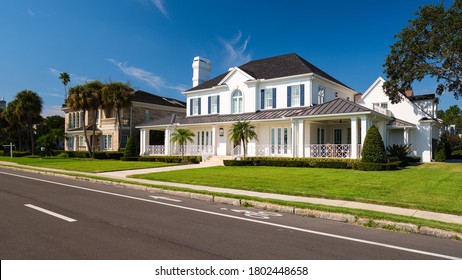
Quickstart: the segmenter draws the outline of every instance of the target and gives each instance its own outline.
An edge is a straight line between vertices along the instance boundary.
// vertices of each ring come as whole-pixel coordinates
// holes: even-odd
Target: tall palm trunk
[[[93,156],[92,150],[89,141],[87,133],[85,123],[86,125],[86,119],[85,114],[86,116],[86,110],[83,110],[83,115],[82,120],[83,124],[82,129],[83,127],[84,136],[87,148],[88,154],[89,152],[89,157],[92,158]]]
[[[31,152],[33,156],[35,153],[34,135],[33,134],[32,116],[28,112],[28,127],[30,139],[31,147]]]

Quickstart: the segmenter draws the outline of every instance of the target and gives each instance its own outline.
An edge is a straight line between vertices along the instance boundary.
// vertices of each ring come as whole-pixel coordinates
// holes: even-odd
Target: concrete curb
[[[354,215],[330,212],[287,206],[265,202],[242,199],[238,199],[184,191],[171,190],[159,188],[152,186],[147,187],[141,185],[122,182],[115,182],[85,177],[78,175],[72,175],[53,173],[53,172],[34,169],[25,169],[12,166],[2,166],[9,169],[18,170],[38,174],[50,175],[63,178],[67,178],[96,183],[101,183],[107,185],[155,193],[161,193],[173,196],[193,199],[222,204],[228,204],[236,206],[251,207],[258,209],[297,215],[359,225],[369,227],[424,235],[447,239],[462,240],[462,233],[452,232],[424,226],[420,227],[414,224],[362,218],[357,219]]]

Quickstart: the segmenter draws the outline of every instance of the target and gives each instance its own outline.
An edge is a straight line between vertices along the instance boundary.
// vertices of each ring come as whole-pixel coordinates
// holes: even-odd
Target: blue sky
[[[284,1],[194,0],[30,0],[12,1],[0,0],[0,98],[11,101],[16,93],[24,89],[30,89],[40,94],[44,101],[44,115],[62,114],[60,107],[64,98],[64,88],[58,77],[60,72],[70,72],[72,86],[96,79],[103,81],[129,81],[133,88],[183,100],[182,91],[191,87],[192,65],[193,56],[201,56],[212,60],[212,76],[219,75],[231,67],[256,59],[295,52],[357,91],[364,92],[379,76],[383,76],[383,63],[393,41],[393,35],[399,32],[414,15],[419,6],[430,3],[438,4],[441,0],[337,1],[316,1],[288,0]],[[436,87],[434,82],[428,80],[413,87],[416,94],[433,93]],[[462,100],[454,100],[452,93],[441,96],[440,110],[455,104],[462,108]],[[448,6],[452,1],[444,1]]]

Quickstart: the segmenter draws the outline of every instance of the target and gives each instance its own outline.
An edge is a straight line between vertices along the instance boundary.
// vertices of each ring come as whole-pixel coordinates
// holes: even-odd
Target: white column
[[[351,158],[355,159],[358,158],[359,158],[358,149],[358,125],[357,118],[355,117],[351,117]]]
[[[297,144],[296,146],[297,138],[297,131],[296,120],[292,120],[291,126],[292,132],[292,157],[296,157],[297,155]]]
[[[305,141],[305,130],[304,132],[305,125],[304,120],[299,120],[298,125],[298,151],[297,156],[300,157],[305,157],[304,151]]]
[[[171,128],[169,127],[168,126],[165,130],[164,146],[165,150],[165,154],[167,155],[171,155]]]
[[[311,144],[311,124],[310,122],[306,122],[304,126],[304,129],[306,132],[304,136],[304,144],[302,148],[303,148],[303,155],[306,157],[310,157],[310,154],[306,154],[305,149],[305,145]]]
[[[211,146],[212,144],[213,151],[213,155],[217,155],[216,150],[217,152],[217,140],[216,125],[212,125],[212,136],[211,134],[212,139]]]
[[[363,146],[365,138],[368,130],[370,126],[370,122],[367,116],[362,116],[361,119],[361,143]]]
[[[409,130],[408,128],[404,128],[404,133],[403,131],[404,135],[403,134],[404,141],[404,145],[408,145],[409,143]]]
[[[78,146],[79,136],[74,136],[74,141],[73,145],[74,145],[73,149],[74,151],[78,151]]]
[[[145,139],[146,131],[145,129],[141,129],[140,132],[140,155],[144,155],[144,154],[146,151],[146,143]]]

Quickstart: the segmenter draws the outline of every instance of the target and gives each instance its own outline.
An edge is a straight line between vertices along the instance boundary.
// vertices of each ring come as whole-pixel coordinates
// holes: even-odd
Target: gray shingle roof
[[[330,80],[336,83],[349,88],[348,86],[331,76],[295,53],[283,55],[251,61],[238,67],[254,78],[257,79],[270,79],[305,74],[314,74]],[[229,73],[227,72],[212,79],[186,91],[186,92],[210,88],[218,85],[218,83]]]
[[[403,120],[395,118],[394,118],[388,122],[387,125],[387,126],[398,127],[413,127],[417,126],[413,124]]]
[[[192,124],[219,123],[226,123],[240,121],[276,120],[277,119],[313,116],[320,116],[342,114],[368,112],[373,110],[341,98],[337,98],[333,100],[320,105],[309,107],[303,107],[280,109],[263,110],[250,113],[238,114],[214,115],[195,116],[183,117],[175,115],[169,116],[162,119],[151,121],[140,126],[163,126],[173,124],[189,125]]]
[[[180,108],[186,108],[186,103],[172,98],[163,97],[153,94],[141,90],[137,90],[137,91],[132,92],[130,96],[130,101],[132,101],[148,103],[166,106],[170,106]]]

